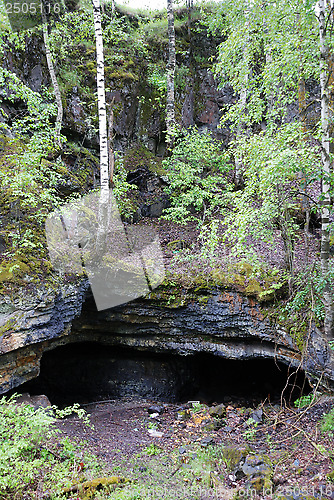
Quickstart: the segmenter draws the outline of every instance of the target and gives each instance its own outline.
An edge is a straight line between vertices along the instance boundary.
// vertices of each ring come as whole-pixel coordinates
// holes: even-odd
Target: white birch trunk
[[[97,77],[98,110],[99,122],[100,163],[100,192],[98,214],[98,222],[95,245],[96,256],[101,258],[105,254],[108,228],[110,216],[109,203],[109,156],[108,145],[107,122],[106,105],[105,88],[104,65],[103,38],[101,20],[101,13],[100,0],[92,0],[93,6],[95,35],[96,41]]]
[[[98,112],[99,118],[99,130],[100,152],[100,175],[101,201],[107,199],[108,199],[109,187],[108,150],[107,122],[106,109],[105,87],[104,66],[103,38],[102,33],[101,17],[100,0],[92,0],[93,4],[94,22],[96,42],[97,75]]]
[[[110,176],[109,174],[111,188],[112,186],[113,188],[113,181],[114,167],[115,159],[113,147],[113,141],[114,137],[113,136],[114,114],[113,110],[114,102],[114,96],[110,104],[110,110],[108,122],[108,144],[109,162],[109,166]]]
[[[242,66],[244,67],[243,84],[240,93],[239,103],[238,103],[240,115],[240,119],[237,127],[236,136],[237,139],[241,137],[244,133],[245,125],[244,119],[244,115],[246,111],[247,103],[247,91],[249,76],[248,46],[249,44],[249,14],[248,10],[245,11],[246,23],[246,38],[243,50],[243,57],[245,64]],[[243,167],[242,160],[236,156],[235,159],[235,184],[237,187],[241,186],[243,179]]]
[[[321,255],[321,267],[322,275],[326,282],[323,294],[323,300],[325,309],[324,332],[327,337],[333,337],[333,318],[334,314],[332,292],[328,274],[330,257],[329,248],[330,244],[329,239],[329,220],[331,200],[330,197],[330,184],[329,180],[331,172],[331,165],[329,153],[330,142],[329,129],[329,104],[330,90],[327,85],[328,77],[328,48],[326,40],[326,18],[327,12],[325,0],[319,0],[318,5],[319,13],[318,17],[319,21],[320,60],[321,109],[322,143],[322,193],[323,197],[322,208],[322,216]]]
[[[173,145],[175,129],[175,97],[174,82],[176,61],[175,46],[175,32],[174,23],[173,0],[167,0],[167,11],[168,27],[169,49],[169,54],[167,68],[167,95],[166,116],[167,138],[167,144],[170,148]]]
[[[50,49],[48,41],[48,27],[45,14],[42,10],[43,31],[44,45],[45,43],[46,58],[49,72],[54,91],[57,107],[57,116],[55,126],[55,139],[58,146],[62,148],[60,136],[61,129],[63,117],[63,108],[61,94],[57,79]]]

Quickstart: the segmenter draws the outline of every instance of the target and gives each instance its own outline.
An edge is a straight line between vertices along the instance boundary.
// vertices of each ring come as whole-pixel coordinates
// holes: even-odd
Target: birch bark
[[[238,105],[240,112],[240,120],[237,127],[236,134],[237,139],[242,136],[245,132],[245,127],[246,127],[244,119],[243,119],[246,112],[247,106],[247,90],[249,78],[249,70],[250,72],[249,63],[249,42],[250,44],[249,35],[249,14],[248,5],[246,5],[245,15],[246,21],[245,28],[246,32],[246,36],[244,45],[243,50],[243,58],[244,62],[243,67],[243,71],[244,73],[242,77],[243,81],[243,85],[240,92],[240,96]],[[243,167],[242,160],[236,156],[235,159],[235,183],[236,187],[240,187],[243,182]]]
[[[100,0],[92,0],[93,5],[94,21],[96,44],[97,76],[98,111],[99,121],[99,132],[100,154],[100,179],[101,195],[103,199],[108,199],[109,188],[108,149],[107,121],[106,110],[105,86],[104,67],[104,62],[103,41],[101,19],[101,15]]]
[[[329,269],[330,259],[329,246],[330,248],[329,219],[331,202],[330,191],[330,186],[331,164],[329,152],[330,152],[329,117],[329,108],[330,90],[328,84],[328,57],[329,51],[326,38],[326,18],[327,12],[325,0],[319,0],[318,7],[320,54],[320,76],[321,98],[321,117],[322,139],[322,194],[323,198],[322,205],[322,213],[321,224],[322,228],[321,243],[321,266],[322,276],[326,283],[323,292],[323,299],[325,310],[324,329],[325,335],[329,338],[333,336],[333,326],[334,314],[333,299],[331,287],[329,280]]]
[[[62,99],[60,89],[58,83],[50,49],[48,41],[48,27],[46,17],[44,12],[42,10],[43,32],[44,43],[45,47],[47,64],[53,87],[57,106],[57,114],[55,126],[55,137],[56,143],[61,149],[62,147],[60,136],[61,129],[63,117],[63,110]]]
[[[174,141],[175,125],[175,99],[174,82],[176,61],[175,44],[175,32],[174,21],[173,0],[167,0],[167,11],[168,27],[169,49],[169,54],[167,68],[167,97],[166,116],[167,138],[167,143],[168,149],[172,147]]]

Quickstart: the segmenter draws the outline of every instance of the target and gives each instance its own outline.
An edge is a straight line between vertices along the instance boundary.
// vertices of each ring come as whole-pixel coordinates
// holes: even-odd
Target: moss
[[[16,320],[12,318],[9,318],[4,324],[0,326],[0,338],[8,332],[12,331],[16,323]]]
[[[115,71],[114,68],[110,68],[106,67],[105,69],[106,73],[106,76],[111,79],[115,79],[113,78],[119,79],[121,78],[129,80],[133,80],[138,81],[139,77],[133,73],[122,70],[119,70]]]
[[[260,302],[266,302],[273,301],[276,297],[277,287],[283,286],[284,282],[280,283],[280,277],[276,275],[272,277],[268,276],[266,280],[262,278],[247,278],[246,274],[250,274],[250,266],[243,267],[244,274],[235,271],[239,269],[238,265],[233,267],[231,266],[229,270],[217,268],[201,273],[196,266],[193,269],[193,274],[179,275],[168,272],[163,283],[148,296],[151,300],[155,300],[165,307],[179,307],[184,305],[192,300],[201,301],[202,305],[206,303],[212,291],[218,288],[222,289],[235,290],[245,295],[254,297]],[[177,244],[177,240],[171,243]],[[201,298],[204,294],[205,298]]]
[[[233,285],[240,287],[244,287],[245,285],[245,277],[237,273],[230,273],[232,274],[227,274],[225,280],[226,278],[227,282]]]
[[[328,474],[326,475],[328,476],[326,476],[329,481],[334,482],[334,470]]]
[[[254,270],[253,266],[248,262],[244,260],[241,261],[241,262],[236,265],[236,266],[240,273],[241,274],[247,277],[249,277],[253,274]]]
[[[63,492],[66,496],[69,494],[75,493],[79,494],[79,498],[83,500],[88,500],[95,497],[98,492],[111,487],[124,485],[128,481],[127,479],[115,476],[110,477],[104,477],[82,482],[67,488],[64,488]]]
[[[289,327],[289,334],[292,338],[300,351],[303,352],[306,343],[307,335],[307,326],[305,322],[300,322],[298,321]]]
[[[90,73],[94,74],[95,75],[97,70],[96,66],[96,62],[94,60],[92,61],[88,61],[86,64],[86,70]]]
[[[154,156],[146,147],[141,144],[138,144],[133,147],[129,149],[126,153],[124,157],[124,166],[127,171],[131,171],[135,170],[139,167],[146,167],[150,172],[155,173],[159,175],[165,175],[166,173],[162,166],[162,160]]]
[[[172,241],[167,244],[167,246],[170,250],[175,251],[173,250],[178,250],[186,248],[188,246],[186,242],[184,240],[178,239],[173,241]]]
[[[292,312],[282,312],[282,302],[278,302],[277,304],[272,304],[270,308],[265,312],[264,316],[269,318],[273,322],[281,326],[289,335],[300,352],[303,352],[306,345],[307,338],[309,334],[309,329],[311,322],[310,314],[313,312],[300,311]]]
[[[28,265],[23,261],[18,258],[15,258],[9,262],[3,262],[0,266],[0,282],[16,280],[23,277],[29,273],[30,269]]]
[[[233,472],[238,466],[241,460],[245,458],[248,454],[250,450],[248,449],[250,448],[239,448],[232,446],[226,446],[228,447],[223,447],[221,450],[221,455],[226,464],[227,468],[230,472]]]
[[[258,281],[254,278],[250,278],[247,286],[244,290],[244,293],[247,295],[260,297],[260,293],[261,295],[264,291],[262,287],[260,285]]]

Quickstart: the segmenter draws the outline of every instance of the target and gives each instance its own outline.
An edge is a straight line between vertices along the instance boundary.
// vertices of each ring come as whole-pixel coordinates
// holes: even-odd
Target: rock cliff
[[[38,376],[43,353],[68,344],[90,342],[122,348],[126,347],[138,352],[145,352],[148,356],[160,353],[189,357],[198,353],[206,353],[219,358],[242,360],[251,359],[255,360],[270,359],[286,364],[293,369],[300,368],[305,370],[311,382],[321,378],[321,385],[331,387],[334,380],[332,357],[320,335],[314,329],[303,356],[288,334],[282,329],[274,325],[265,317],[266,311],[253,299],[231,290],[216,290],[204,295],[188,295],[182,305],[167,304],[159,295],[159,291],[144,298],[113,309],[97,312],[93,299],[89,297],[83,302],[87,293],[87,284],[83,282],[81,287],[65,286],[57,293],[45,293],[33,298],[27,297],[2,306],[1,321],[0,389],[1,394]]]

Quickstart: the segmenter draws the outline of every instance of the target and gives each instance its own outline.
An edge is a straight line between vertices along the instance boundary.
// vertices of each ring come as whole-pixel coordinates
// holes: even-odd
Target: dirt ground
[[[334,484],[328,476],[334,469],[334,442],[331,432],[321,430],[323,416],[334,407],[334,398],[322,397],[307,407],[299,409],[267,405],[261,405],[257,409],[241,407],[234,403],[220,407],[220,415],[216,415],[216,408],[190,403],[185,405],[165,404],[159,402],[127,399],[86,405],[93,428],[85,426],[75,415],[59,422],[61,431],[79,443],[83,451],[95,454],[101,462],[103,475],[120,475],[130,480],[129,485],[114,493],[110,498],[128,499],[169,498],[227,500],[231,498],[286,499],[334,498]],[[245,463],[246,455],[254,467],[248,470]],[[262,471],[267,467],[270,471],[269,475]]]

